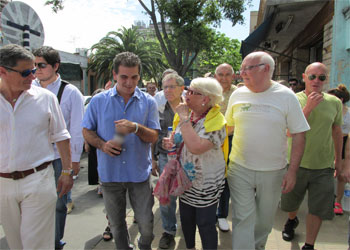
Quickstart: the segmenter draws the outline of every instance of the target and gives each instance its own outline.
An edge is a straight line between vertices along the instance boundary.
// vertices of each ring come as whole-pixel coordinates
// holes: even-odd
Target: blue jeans
[[[218,207],[217,212],[217,217],[220,218],[227,218],[229,210],[229,204],[230,192],[227,180],[227,178],[225,178],[225,186],[220,198]]]
[[[141,235],[138,241],[138,247],[141,249],[151,249],[151,244],[154,238],[153,231],[153,221],[154,219],[152,209],[154,203],[154,199],[152,193],[153,190],[150,183],[149,178],[146,181],[138,183],[124,182],[118,182],[102,183],[103,198],[104,200],[105,206],[110,224],[111,230],[115,239],[116,249],[132,249],[130,245],[129,235],[125,218],[126,218],[126,193],[128,190],[130,202],[134,212],[140,234]]]
[[[195,248],[195,242],[196,226],[198,226],[199,232],[201,239],[203,249],[217,249],[218,243],[218,237],[216,227],[216,215],[217,203],[214,204],[208,207],[197,208],[182,202],[181,203],[181,198],[179,204],[181,224],[184,236],[187,249]]]
[[[56,220],[55,225],[55,249],[61,249],[62,247],[61,240],[63,239],[64,233],[65,224],[66,222],[67,208],[66,203],[67,205],[67,195],[63,195],[60,199],[57,195],[56,212],[56,217],[55,215]],[[62,168],[62,164],[61,159],[57,159],[52,162],[52,163],[54,170],[54,171],[56,186],[57,188],[57,182],[61,174]]]
[[[176,213],[176,203],[177,197],[175,196],[171,196],[170,199],[170,204],[165,206],[161,205],[160,206],[161,218],[162,222],[162,226],[165,232],[172,235],[176,235],[177,226]],[[161,154],[163,153],[159,154],[158,164],[160,172],[161,175],[162,171],[163,173],[164,167],[168,161],[167,156],[167,154]]]

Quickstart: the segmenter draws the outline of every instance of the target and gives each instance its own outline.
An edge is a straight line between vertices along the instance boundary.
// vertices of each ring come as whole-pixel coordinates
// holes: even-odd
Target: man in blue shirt
[[[150,95],[139,90],[137,84],[140,78],[140,72],[141,62],[138,56],[129,52],[117,54],[113,62],[113,77],[117,82],[116,86],[93,97],[89,105],[83,120],[83,136],[87,142],[97,148],[98,168],[105,205],[117,249],[133,249],[130,244],[126,221],[126,192],[129,191],[130,202],[135,214],[141,236],[138,241],[139,249],[151,249],[151,244],[154,237],[153,232],[153,217],[152,208],[154,203],[151,186],[149,180],[152,167],[151,144],[157,140],[160,127],[156,102]],[[113,139],[116,131],[120,134],[125,134],[122,146]]]

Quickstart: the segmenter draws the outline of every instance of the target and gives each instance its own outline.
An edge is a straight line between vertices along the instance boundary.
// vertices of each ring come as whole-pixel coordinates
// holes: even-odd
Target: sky
[[[150,20],[137,0],[64,0],[64,9],[58,12],[57,14],[53,12],[50,6],[44,6],[45,0],[20,0],[33,8],[36,12],[43,23],[45,35],[44,45],[51,46],[56,49],[72,53],[76,52],[76,48],[89,48],[96,43],[110,31],[116,31],[123,26],[129,29],[134,22],[140,20],[148,24]],[[240,40],[244,40],[249,34],[249,13],[254,10],[258,10],[260,0],[252,0],[252,7],[250,7],[244,12],[245,24],[232,26],[229,21],[223,21],[220,28],[216,30],[226,34],[226,36]],[[146,0],[145,3],[150,3]]]

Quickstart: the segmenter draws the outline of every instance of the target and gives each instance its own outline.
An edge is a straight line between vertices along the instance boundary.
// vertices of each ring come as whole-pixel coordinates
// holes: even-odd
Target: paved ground
[[[102,239],[102,234],[107,223],[104,211],[103,199],[97,195],[95,190],[96,186],[91,186],[87,185],[87,159],[84,155],[81,165],[83,167],[79,176],[75,183],[72,196],[75,204],[75,207],[72,213],[68,215],[64,240],[67,242],[65,250],[91,249],[114,249],[114,241],[104,242]],[[327,221],[323,223],[317,242],[316,247],[319,250],[347,250],[348,219],[348,215],[338,216],[331,221]],[[300,224],[296,232],[296,236],[293,242],[286,242],[282,240],[281,233],[286,218],[286,214],[280,210],[277,211],[273,230],[268,239],[266,249],[275,250],[300,249],[305,241],[305,224],[304,216],[306,212],[305,203],[299,212]],[[154,228],[155,238],[152,245],[152,249],[157,249],[162,232],[159,207],[159,202],[155,199],[155,205],[153,209],[155,217]],[[137,224],[133,224],[133,211],[129,206],[127,212],[127,220],[132,241],[136,245],[138,231]],[[218,235],[219,241],[219,249],[231,249],[231,232],[224,233],[219,231]],[[179,229],[175,239],[176,243],[170,249],[185,249],[185,244],[181,229],[181,225],[179,225]],[[0,226],[0,249],[8,249],[1,225]],[[196,248],[201,249],[200,238],[198,232],[196,238],[197,239]],[[179,221],[179,214],[177,214],[178,218]]]

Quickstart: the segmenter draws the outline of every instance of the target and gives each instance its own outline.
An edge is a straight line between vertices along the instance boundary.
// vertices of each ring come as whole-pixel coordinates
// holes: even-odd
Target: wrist
[[[66,176],[73,176],[74,174],[74,173],[73,169],[64,169],[61,171],[61,175]]]

